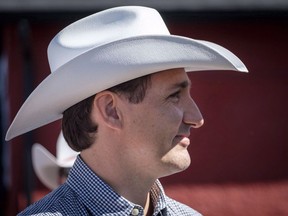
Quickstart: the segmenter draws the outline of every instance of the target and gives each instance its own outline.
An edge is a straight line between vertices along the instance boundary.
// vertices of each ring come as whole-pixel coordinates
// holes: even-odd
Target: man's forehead
[[[151,78],[152,82],[152,86],[153,85],[153,81],[156,85],[160,83],[165,83],[170,85],[170,88],[180,87],[183,88],[189,87],[191,85],[191,81],[183,68],[177,68],[175,69],[171,69],[163,71],[160,71],[156,73],[152,74]]]

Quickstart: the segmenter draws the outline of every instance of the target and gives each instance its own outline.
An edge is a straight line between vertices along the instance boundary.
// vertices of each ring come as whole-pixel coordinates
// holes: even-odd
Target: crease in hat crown
[[[34,90],[22,105],[6,133],[5,139],[9,140],[15,137],[62,118],[63,112],[68,108],[94,94],[123,82],[163,70],[174,68],[185,68],[186,72],[212,70],[230,70],[247,72],[247,69],[240,59],[227,49],[213,43],[170,34],[161,16],[155,9],[137,6],[123,6],[102,11],[79,20],[66,27],[54,37],[48,47],[48,59],[51,72]]]
[[[105,10],[89,16],[75,22],[65,28],[61,31],[53,38],[48,47],[48,59],[51,71],[53,73],[60,67],[76,57],[96,47],[115,41],[138,36],[153,35],[170,35],[169,31],[161,16],[155,9],[138,6],[126,6],[124,7],[119,7]]]

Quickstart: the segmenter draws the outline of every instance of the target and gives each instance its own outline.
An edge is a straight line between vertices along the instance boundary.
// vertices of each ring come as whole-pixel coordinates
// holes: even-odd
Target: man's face
[[[203,125],[203,119],[201,114],[190,95],[190,81],[184,69],[173,69],[153,74],[151,78],[151,87],[147,89],[146,95],[143,101],[138,104],[125,103],[124,132],[124,137],[126,137],[125,144],[127,150],[124,157],[139,167],[140,166],[141,170],[152,176],[155,175],[157,179],[186,169],[190,164],[190,157],[187,149],[190,143],[189,136],[191,127],[197,128]]]

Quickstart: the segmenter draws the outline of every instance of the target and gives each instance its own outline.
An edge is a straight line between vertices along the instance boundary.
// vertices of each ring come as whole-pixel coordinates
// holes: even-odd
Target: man
[[[25,210],[19,215],[201,215],[193,209],[166,196],[158,179],[184,170],[190,165],[190,157],[187,150],[190,143],[189,137],[191,128],[200,128],[203,124],[203,118],[189,92],[191,84],[186,72],[206,70],[231,70],[247,72],[246,67],[234,54],[222,47],[211,42],[195,40],[170,34],[158,12],[151,8],[129,6],[109,9],[95,14],[80,20],[67,27],[54,37],[48,48],[48,55],[51,73],[33,92],[22,106],[7,133],[7,140],[63,117],[62,126],[64,137],[72,149],[80,152],[69,174],[67,181],[40,201]]]

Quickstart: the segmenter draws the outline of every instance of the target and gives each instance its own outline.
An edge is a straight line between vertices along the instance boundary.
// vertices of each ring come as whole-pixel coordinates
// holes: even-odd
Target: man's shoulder
[[[167,197],[167,207],[169,212],[174,212],[172,213],[176,215],[187,216],[202,216],[202,214],[201,214],[192,208],[171,198],[169,197]]]
[[[18,214],[20,216],[24,215],[43,216],[54,216],[69,215],[70,210],[71,212],[80,211],[84,208],[79,201],[77,196],[67,185],[63,185],[51,192],[41,199],[28,207]]]

